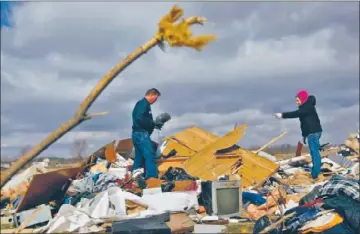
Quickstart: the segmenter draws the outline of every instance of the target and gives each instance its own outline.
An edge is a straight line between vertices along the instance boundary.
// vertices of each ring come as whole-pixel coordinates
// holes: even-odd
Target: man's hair
[[[156,88],[152,88],[148,90],[147,89],[145,96],[152,95],[162,96],[161,95],[161,93]]]

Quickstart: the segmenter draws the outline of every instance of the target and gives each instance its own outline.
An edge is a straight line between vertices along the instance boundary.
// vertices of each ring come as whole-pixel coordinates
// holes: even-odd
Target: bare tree
[[[281,147],[281,153],[284,154],[289,154],[291,150],[291,145],[289,144],[282,144]]]
[[[87,155],[88,144],[86,140],[84,139],[75,139],[72,146],[72,156],[74,159],[78,159],[82,161],[85,161],[85,158]]]

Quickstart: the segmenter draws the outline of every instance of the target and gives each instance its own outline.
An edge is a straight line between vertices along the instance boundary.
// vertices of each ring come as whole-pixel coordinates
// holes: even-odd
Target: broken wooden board
[[[80,172],[84,169],[81,167],[76,167],[74,168],[69,168],[61,169],[41,174],[38,174],[33,177],[27,190],[19,204],[16,210],[18,212],[32,208],[42,204],[46,204],[51,201],[55,197],[63,196],[65,192],[61,188],[66,184],[69,179],[74,177]]]
[[[157,161],[158,165],[158,169],[160,174],[166,173],[165,172],[169,169],[167,168],[174,167],[183,168],[183,162],[187,160],[189,158],[187,157],[177,157],[175,156],[168,159],[164,159],[160,160]]]
[[[188,157],[192,156],[199,151],[204,148],[208,145],[216,141],[218,137],[202,129],[195,126],[189,128],[179,132],[173,136],[169,137],[165,139],[166,145],[161,155],[168,155],[174,148],[177,152],[176,156]]]
[[[217,139],[216,141],[208,145],[190,158],[183,163],[185,171],[189,174],[195,177],[199,177],[202,179],[208,179],[215,180],[212,170],[216,165],[217,167],[215,154],[217,150],[228,148],[236,144],[245,133],[246,124],[239,126],[222,137]],[[236,163],[237,159],[230,159],[230,162]],[[213,167],[207,167],[208,164],[213,165]],[[232,165],[228,165],[229,167]]]
[[[242,125],[232,131],[233,135],[227,135],[225,136],[224,144],[215,145],[218,140],[212,141],[215,135],[211,135],[211,141],[206,148],[204,148],[198,152],[188,156],[188,157],[192,157],[186,160],[186,157],[180,157],[174,156],[168,159],[162,160],[159,164],[159,169],[160,173],[164,173],[170,167],[180,167],[186,170],[190,175],[201,178],[203,180],[217,180],[218,176],[226,174],[231,174],[231,169],[233,165],[241,160],[242,164],[237,173],[241,178],[243,187],[253,186],[257,186],[261,184],[278,170],[279,165],[267,159],[247,150],[235,145],[244,134],[245,133],[246,125]],[[171,147],[167,146],[169,152],[174,149],[177,150],[182,147],[187,148],[191,148],[186,145],[173,143]],[[186,138],[186,134],[190,131],[187,129],[176,134],[177,136],[181,136],[181,139]],[[201,139],[191,138],[195,142],[201,142]],[[204,130],[200,130],[196,128],[198,132],[207,132]],[[199,138],[206,134],[198,134]],[[192,159],[197,155],[197,159]]]
[[[236,151],[241,157],[242,161],[242,165],[237,173],[237,174],[241,175],[242,186],[244,187],[253,186],[257,186],[263,183],[266,179],[270,177],[279,169],[279,165],[266,158],[260,156],[250,151],[241,148]]]
[[[193,232],[194,228],[194,223],[187,213],[178,213],[176,214],[171,214],[170,217],[170,221],[166,222],[167,226],[171,229],[171,233],[189,233]]]

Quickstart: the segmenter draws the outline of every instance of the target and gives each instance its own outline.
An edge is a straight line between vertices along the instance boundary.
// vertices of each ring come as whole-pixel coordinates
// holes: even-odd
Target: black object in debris
[[[215,155],[220,154],[225,154],[239,149],[240,147],[236,145],[234,145],[230,146],[230,147],[218,150],[215,152]]]
[[[131,219],[127,220],[123,220],[115,222],[113,222],[112,227],[112,233],[115,234],[125,234],[138,233],[143,234],[147,233],[156,234],[171,234],[171,229],[167,226],[165,222],[168,222],[170,219],[170,215],[169,213],[165,213],[163,214],[157,215],[146,218]]]
[[[141,175],[139,175],[136,180],[137,180],[137,181],[139,188],[144,189],[147,187],[145,178]]]
[[[172,190],[175,186],[175,182],[173,181],[169,181],[168,183],[164,184],[161,185],[161,188],[162,192],[171,192]]]
[[[70,200],[70,204],[72,205],[76,205],[82,198],[92,199],[98,194],[94,193],[85,192],[80,194],[79,194],[71,198],[73,199]]]
[[[177,151],[174,149],[170,151],[167,155],[163,155],[164,158],[168,158],[176,155]]]
[[[338,152],[338,155],[340,155],[344,157],[351,156],[351,152],[346,150],[342,150]]]
[[[204,206],[205,209],[207,214],[213,214],[212,199],[212,181],[204,181],[202,182],[201,183],[201,193],[198,201],[200,206],[201,205]]]
[[[155,122],[154,120],[155,126],[162,126],[168,121],[172,118],[171,117],[168,113],[163,113],[161,114],[155,118]]]
[[[253,234],[257,234],[259,233],[272,224],[268,216],[264,216],[257,220],[256,222],[253,230]],[[267,233],[271,234],[281,234],[282,232],[282,223],[281,223],[272,230]]]
[[[197,180],[200,178],[189,176],[191,175],[187,174],[185,170],[181,168],[171,167],[170,166],[164,175],[159,179],[169,181],[174,181],[193,180]]]
[[[221,177],[219,180],[229,180],[229,175],[224,175],[226,176]]]
[[[347,196],[340,194],[335,196],[327,198],[322,201],[323,205],[322,207],[325,209],[333,209],[343,217],[345,222],[352,228],[354,232],[359,233],[360,227],[360,204],[358,201],[351,199]]]
[[[324,148],[330,144],[331,143],[326,143],[321,145],[320,146],[320,151],[322,151],[326,150],[326,148]]]

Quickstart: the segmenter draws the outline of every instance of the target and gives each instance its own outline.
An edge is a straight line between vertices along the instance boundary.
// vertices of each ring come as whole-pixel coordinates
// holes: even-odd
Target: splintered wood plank
[[[185,156],[189,157],[192,156],[200,150],[204,148],[208,145],[216,141],[218,138],[217,136],[206,131],[196,126],[193,126],[189,128],[179,132],[175,135],[166,139],[167,140],[167,144],[162,154],[165,155],[169,154],[174,148],[177,152],[176,156]]]
[[[234,128],[234,130],[228,133],[224,136],[218,139],[201,150],[193,156],[184,162],[184,168],[189,175],[200,177],[204,172],[202,171],[206,170],[206,166],[212,161],[216,160],[215,153],[218,150],[231,147],[239,141],[241,137],[245,135],[246,124]]]
[[[254,153],[241,148],[237,150],[242,160],[242,165],[237,173],[241,176],[242,180],[242,187],[255,186],[261,184],[268,178],[274,174],[278,169],[279,165],[266,158],[260,156]]]

